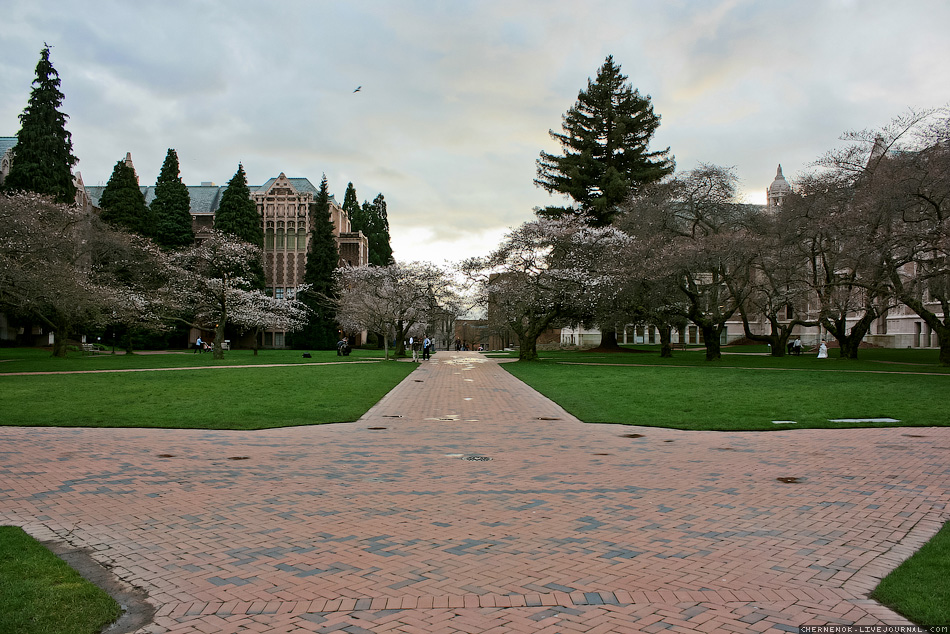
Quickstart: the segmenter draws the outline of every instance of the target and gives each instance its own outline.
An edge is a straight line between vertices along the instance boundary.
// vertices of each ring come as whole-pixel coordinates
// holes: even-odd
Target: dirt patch
[[[144,591],[127,585],[117,577],[105,566],[94,560],[87,549],[76,548],[59,541],[42,542],[46,548],[63,560],[83,577],[113,597],[120,606],[123,612],[117,620],[103,630],[103,634],[126,634],[135,631],[152,622],[156,609],[147,600],[147,595]]]

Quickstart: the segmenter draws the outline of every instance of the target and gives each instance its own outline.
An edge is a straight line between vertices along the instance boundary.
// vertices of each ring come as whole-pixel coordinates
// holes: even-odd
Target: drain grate
[[[613,454],[608,453],[595,453],[592,455],[597,456],[609,456]]]
[[[169,458],[176,457],[172,454],[158,454],[158,457],[163,458]]]
[[[401,418],[404,416],[400,415],[384,415],[381,417],[386,418]]]
[[[229,457],[228,460],[246,460],[250,458],[247,456],[236,456],[234,457]]]
[[[777,477],[776,480],[783,483],[801,483],[803,480],[803,478],[795,477]]]
[[[631,438],[641,438],[645,436],[642,434],[632,433],[634,434],[625,434],[620,437]]]
[[[552,417],[537,417],[536,420],[547,421],[554,421],[561,420],[560,418]]]
[[[368,430],[385,430],[388,428],[386,427],[369,427]]]
[[[464,460],[469,461],[491,461],[492,459],[491,457],[479,455],[471,455],[464,457]]]

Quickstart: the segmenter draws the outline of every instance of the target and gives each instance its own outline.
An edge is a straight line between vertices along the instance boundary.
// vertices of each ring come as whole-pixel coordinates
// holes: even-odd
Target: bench
[[[83,355],[88,354],[99,354],[103,352],[96,344],[88,343],[82,343],[81,346],[81,352]]]

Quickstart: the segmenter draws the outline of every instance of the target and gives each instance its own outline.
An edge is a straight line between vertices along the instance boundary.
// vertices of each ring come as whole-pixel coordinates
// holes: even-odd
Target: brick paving
[[[785,430],[767,433],[690,432],[642,427],[582,424],[478,353],[439,352],[355,423],[256,431],[24,428],[0,427],[0,523],[22,526],[34,536],[88,549],[123,581],[145,590],[158,612],[141,634],[392,632],[733,632],[796,631],[799,624],[908,624],[904,619],[866,598],[879,579],[916,550],[950,517],[950,428],[830,430]],[[285,398],[307,398],[306,394],[275,395],[274,408]]]

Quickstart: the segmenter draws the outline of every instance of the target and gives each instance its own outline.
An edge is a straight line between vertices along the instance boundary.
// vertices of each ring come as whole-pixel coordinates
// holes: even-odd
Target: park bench
[[[99,347],[94,344],[90,343],[82,343],[81,346],[81,352],[83,355],[88,354],[99,354],[103,352]]]

